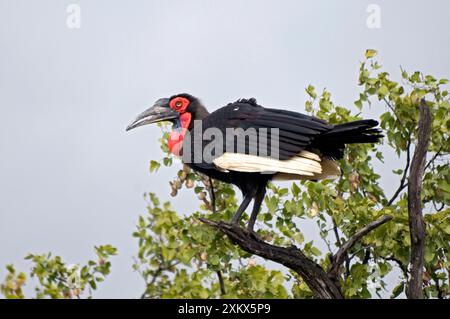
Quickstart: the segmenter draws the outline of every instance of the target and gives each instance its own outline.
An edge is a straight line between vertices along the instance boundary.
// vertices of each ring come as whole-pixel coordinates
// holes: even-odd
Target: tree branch
[[[352,237],[344,243],[342,245],[337,252],[331,259],[331,262],[328,268],[327,272],[330,277],[338,280],[340,273],[340,267],[346,259],[348,255],[348,251],[360,240],[371,231],[392,219],[392,216],[386,215],[375,221],[368,224],[364,227],[356,232]]]
[[[228,236],[230,240],[249,253],[254,254],[281,264],[291,269],[299,274],[317,298],[328,299],[342,299],[343,296],[339,288],[333,280],[331,280],[322,267],[310,259],[294,246],[289,248],[285,248],[269,244],[263,241],[250,232],[235,225],[223,222],[217,222],[208,220],[201,218],[202,222],[217,229]]]
[[[410,262],[411,264],[410,279],[407,291],[408,298],[413,299],[423,299],[423,294],[422,288],[423,280],[423,266],[425,239],[425,225],[422,213],[422,203],[421,198],[422,182],[425,166],[426,156],[430,138],[432,118],[430,110],[423,98],[420,104],[420,111],[418,127],[418,138],[411,165],[408,187],[408,209],[409,223],[411,242],[411,257]]]

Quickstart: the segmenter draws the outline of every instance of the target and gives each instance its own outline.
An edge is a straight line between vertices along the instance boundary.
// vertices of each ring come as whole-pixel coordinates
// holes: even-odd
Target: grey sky
[[[0,0],[0,268],[0,280],[4,277],[4,264],[12,262],[23,270],[30,265],[22,260],[27,252],[54,252],[70,262],[83,262],[93,256],[93,245],[110,243],[119,248],[119,256],[113,259],[113,273],[96,295],[100,297],[139,297],[144,284],[130,268],[137,245],[131,236],[137,216],[145,211],[143,192],[154,191],[163,199],[169,198],[168,181],[177,169],[163,169],[155,176],[148,173],[148,161],[163,157],[156,140],[160,134],[157,127],[148,127],[125,133],[125,127],[136,115],[158,98],[182,92],[189,92],[199,97],[211,110],[242,97],[256,97],[262,105],[302,111],[305,99],[304,87],[311,83],[318,87],[327,86],[337,103],[349,106],[358,97],[357,76],[359,63],[367,47],[379,50],[379,60],[394,76],[399,77],[399,65],[410,71],[418,69],[442,77],[450,76],[450,9],[449,1],[235,1],[123,1]],[[81,7],[81,29],[69,29],[66,25],[66,6],[77,2]],[[366,28],[366,8],[371,2],[381,7],[381,29]],[[183,193],[173,201],[181,213],[188,213],[198,205],[190,193]],[[364,116],[378,116],[383,109],[378,102]],[[397,182],[384,174],[383,185],[391,189]],[[316,229],[306,230],[307,237],[313,235]]]

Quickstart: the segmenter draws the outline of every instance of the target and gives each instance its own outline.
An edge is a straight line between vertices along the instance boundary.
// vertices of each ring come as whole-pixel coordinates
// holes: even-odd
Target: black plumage
[[[190,133],[191,139],[190,144],[183,138],[182,151],[184,156],[190,146],[190,157],[183,156],[183,160],[193,169],[218,180],[236,185],[241,189],[244,199],[232,221],[236,223],[253,198],[255,202],[248,226],[251,232],[264,197],[267,183],[281,172],[284,176],[295,177],[292,173],[288,174],[282,169],[268,173],[244,171],[247,163],[242,163],[242,169],[233,165],[233,170],[225,169],[219,163],[224,152],[232,157],[238,154],[253,155],[257,157],[238,157],[244,162],[247,158],[251,160],[275,157],[269,152],[264,152],[260,147],[259,140],[264,139],[269,142],[266,151],[270,150],[274,129],[278,132],[278,145],[276,161],[269,164],[276,163],[277,167],[282,167],[299,158],[301,167],[309,167],[310,163],[316,164],[297,156],[301,153],[318,159],[319,167],[329,160],[335,160],[343,157],[346,144],[359,143],[376,143],[382,136],[380,130],[376,127],[379,123],[374,120],[360,120],[342,124],[333,125],[315,117],[291,111],[261,107],[254,99],[241,99],[209,113],[198,99],[188,94],[179,94],[167,99],[158,100],[156,106],[167,110],[166,120],[172,121],[176,127],[184,126],[180,121],[185,114],[189,114],[190,121],[185,128]],[[222,152],[212,153],[213,161],[206,161],[194,151],[195,139],[199,137],[194,134],[197,121],[201,121],[201,132],[205,133],[209,129],[213,129],[224,134],[229,129],[241,129],[241,135],[245,136],[245,144],[241,147],[236,145],[238,137],[232,139],[224,138],[222,142]],[[131,124],[129,128],[140,126],[145,119],[144,115]],[[203,139],[200,141],[202,151],[212,141]],[[313,179],[321,174],[316,172],[308,179]],[[157,120],[147,120],[147,122],[154,122],[162,120],[158,118]],[[253,168],[258,166],[253,163],[248,163]]]

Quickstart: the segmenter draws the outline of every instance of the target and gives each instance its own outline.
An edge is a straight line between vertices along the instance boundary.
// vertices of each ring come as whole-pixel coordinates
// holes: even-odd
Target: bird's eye
[[[189,100],[183,97],[176,97],[172,99],[169,104],[170,108],[180,113],[182,113],[185,111],[189,104]]]

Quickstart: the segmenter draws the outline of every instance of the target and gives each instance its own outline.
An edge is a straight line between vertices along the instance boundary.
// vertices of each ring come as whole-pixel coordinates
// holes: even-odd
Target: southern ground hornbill
[[[182,161],[193,169],[212,178],[238,186],[243,194],[243,200],[232,219],[232,223],[238,223],[241,216],[253,199],[254,203],[247,230],[253,231],[254,224],[265,195],[267,183],[271,180],[290,180],[301,179],[316,180],[340,176],[340,170],[335,160],[342,158],[346,143],[375,143],[382,137],[376,120],[362,120],[336,125],[329,124],[321,119],[291,111],[267,108],[258,105],[255,99],[242,99],[209,113],[197,98],[188,94],[179,94],[168,98],[160,99],[150,108],[142,113],[127,127],[127,131],[146,124],[167,121],[173,122],[173,129],[168,142],[169,150],[174,154],[182,157]]]

